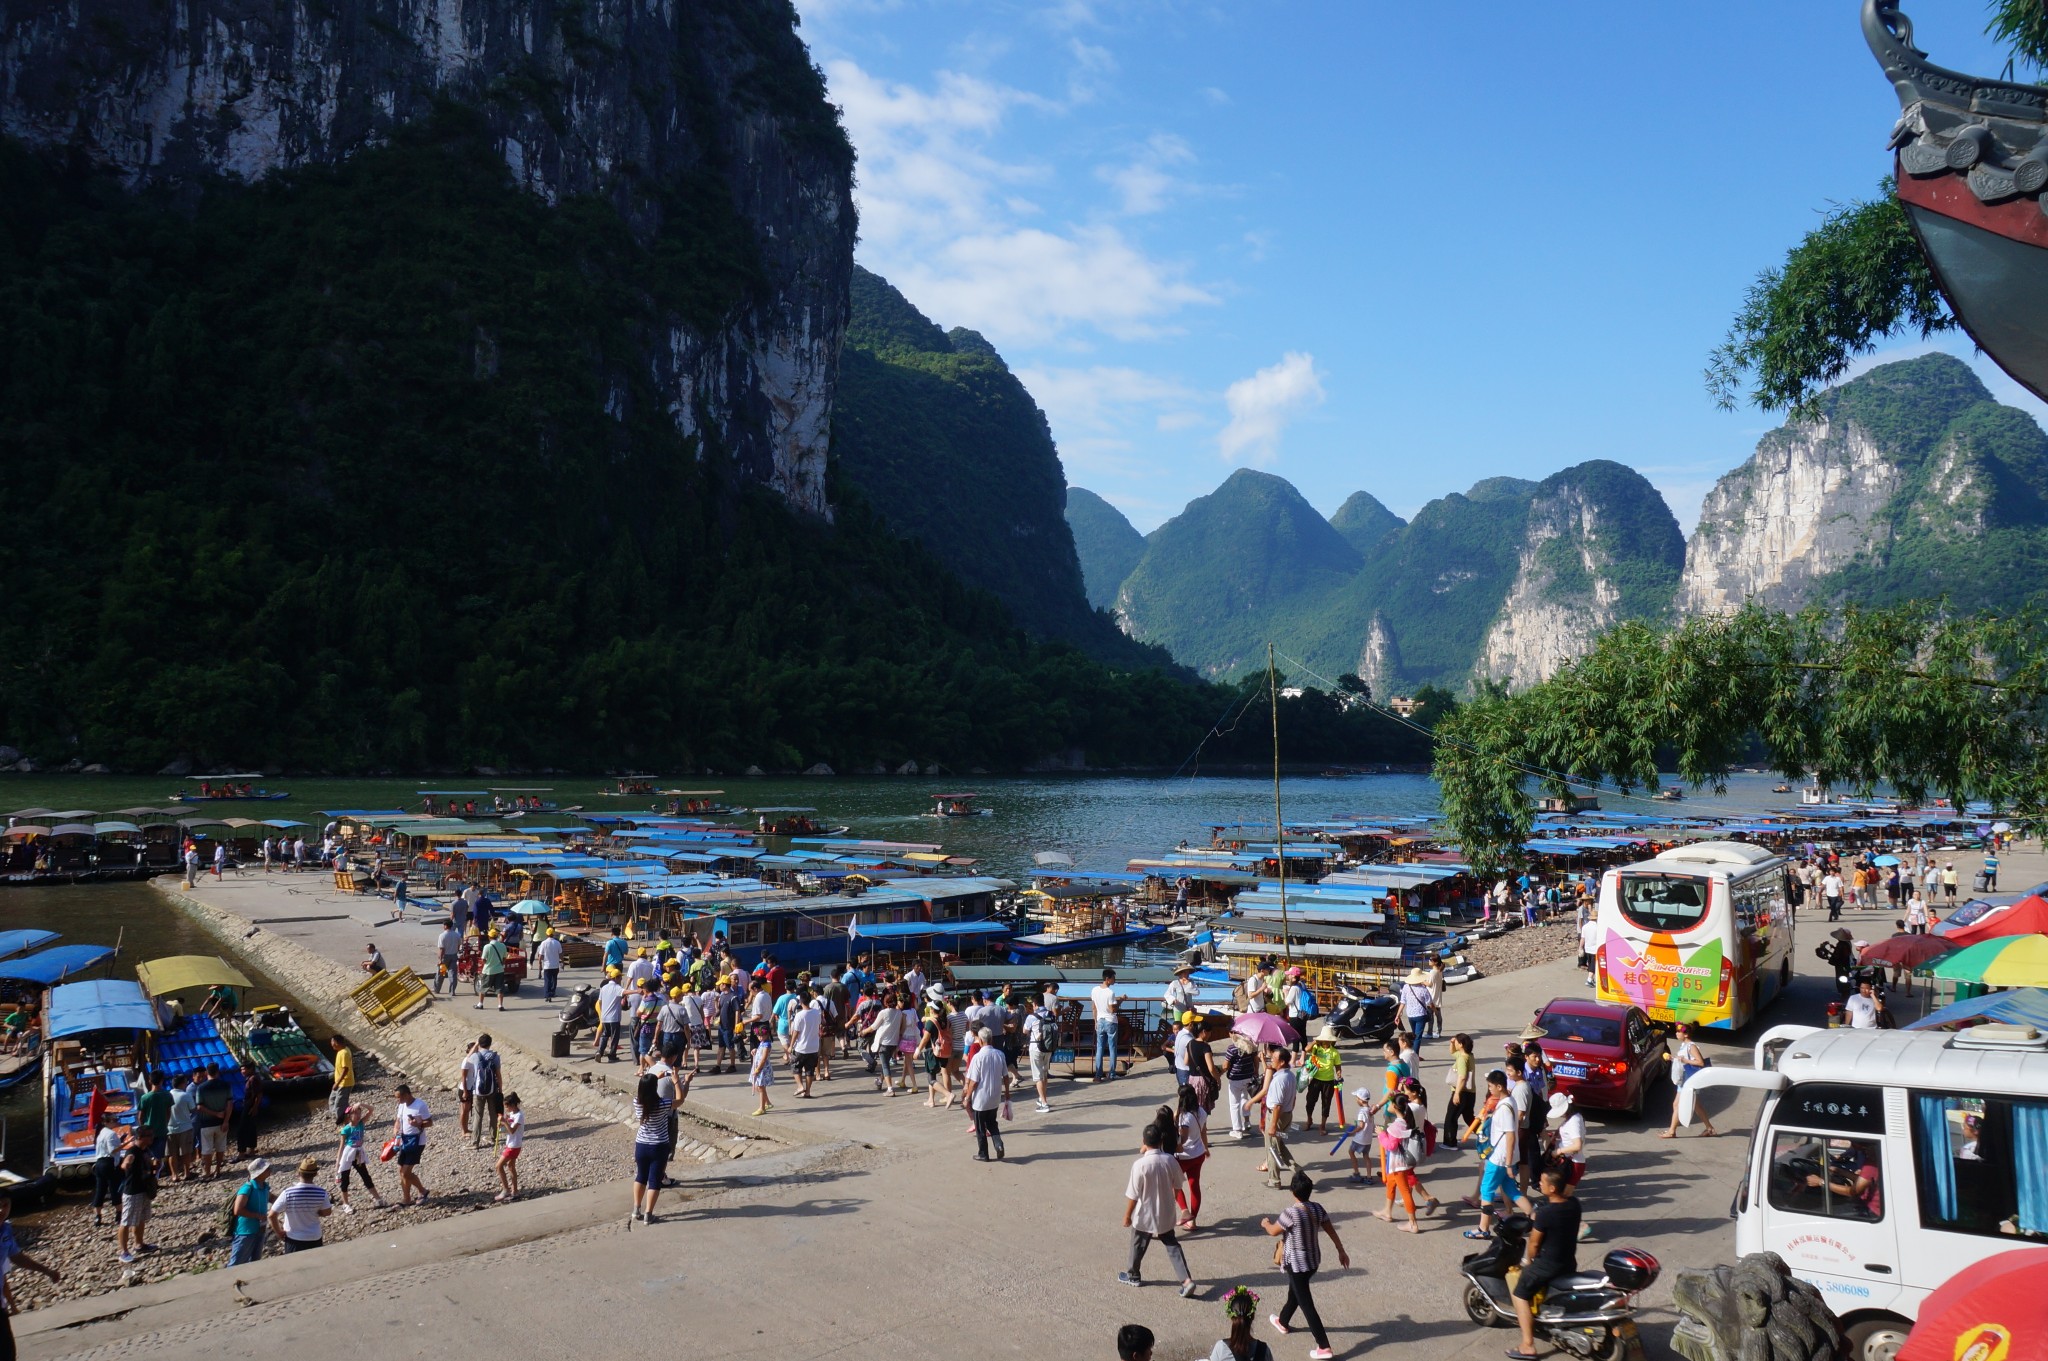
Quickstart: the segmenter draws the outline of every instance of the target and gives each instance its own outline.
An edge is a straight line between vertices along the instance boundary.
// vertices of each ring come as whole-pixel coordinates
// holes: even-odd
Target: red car
[[[1546,1033],[1540,1045],[1551,1066],[1554,1090],[1565,1091],[1582,1107],[1622,1110],[1639,1117],[1653,1088],[1668,1077],[1664,1038],[1638,1006],[1571,998],[1555,998],[1538,1014],[1535,1024]]]

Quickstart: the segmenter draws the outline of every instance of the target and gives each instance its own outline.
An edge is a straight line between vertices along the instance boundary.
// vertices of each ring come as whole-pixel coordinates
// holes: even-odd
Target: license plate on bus
[[[1580,1080],[1587,1076],[1587,1069],[1584,1064],[1564,1063],[1559,1063],[1553,1066],[1556,1076],[1567,1079]]]

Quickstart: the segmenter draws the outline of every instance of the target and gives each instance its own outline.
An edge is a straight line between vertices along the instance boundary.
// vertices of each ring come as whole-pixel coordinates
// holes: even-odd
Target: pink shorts
[[[507,1147],[500,1151],[500,1162],[508,1164],[517,1161],[522,1151],[522,1147]]]

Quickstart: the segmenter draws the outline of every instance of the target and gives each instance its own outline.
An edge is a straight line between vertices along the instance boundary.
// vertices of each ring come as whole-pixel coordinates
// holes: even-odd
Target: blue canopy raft
[[[94,1161],[95,1131],[90,1127],[89,1114],[98,1092],[110,1122],[125,1127],[135,1124],[135,1077],[150,1058],[150,1044],[160,1029],[156,1008],[139,984],[130,981],[101,980],[61,984],[51,989],[46,1016],[47,1056],[43,1066],[47,1171],[60,1178],[85,1175]]]

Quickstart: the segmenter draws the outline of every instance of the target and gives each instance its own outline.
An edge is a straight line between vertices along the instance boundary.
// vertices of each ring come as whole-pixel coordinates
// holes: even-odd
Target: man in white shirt
[[[977,1145],[975,1160],[988,1162],[992,1143],[995,1159],[1001,1160],[1005,1154],[998,1118],[999,1108],[1008,1086],[1009,1076],[1007,1060],[990,1029],[984,1028],[975,1033],[981,1043],[965,1068],[964,1102],[973,1122]]]
[[[1594,986],[1596,981],[1595,973],[1601,938],[1601,931],[1597,916],[1590,913],[1580,929],[1581,954],[1579,964],[1586,974],[1586,986]]]
[[[409,1084],[400,1083],[396,1090],[397,1104],[393,1133],[398,1142],[396,1159],[401,1179],[401,1205],[412,1205],[415,1190],[423,1203],[429,1196],[429,1192],[420,1179],[417,1168],[424,1151],[428,1131],[433,1123],[426,1101],[415,1097]]]
[[[1858,992],[1844,1001],[1844,1012],[1852,1029],[1879,1029],[1879,1018],[1882,1007],[1881,1000],[1876,997],[1872,984],[1866,980],[1859,984]]]
[[[550,928],[535,947],[535,960],[540,970],[544,988],[544,1001],[551,1002],[556,1001],[558,981],[562,957],[562,944]]]
[[[922,1004],[927,983],[926,976],[920,967],[914,965],[904,974],[903,983],[914,1005]]]
[[[643,946],[636,951],[634,956],[627,964],[624,973],[624,984],[628,990],[637,989],[640,980],[653,981],[657,976],[655,964],[649,956],[647,948]]]
[[[599,1025],[596,1040],[596,1056],[606,1062],[617,1061],[626,995],[626,989],[616,977],[608,977],[598,991],[597,1000]]]
[[[1058,1040],[1055,1007],[1057,994],[1050,987],[1042,996],[1040,1004],[1027,1015],[1023,1022],[1030,1076],[1036,1091],[1036,1110],[1042,1114],[1051,1112],[1047,1094],[1047,1084],[1054,1054],[1058,1047]]]
[[[1839,873],[1831,871],[1821,880],[1821,887],[1828,911],[1828,921],[1838,921],[1842,909],[1843,881]]]
[[[800,996],[798,1005],[791,1010],[788,1024],[787,1043],[792,1056],[791,1066],[799,1098],[810,1098],[819,1067],[819,1056],[822,1038],[823,1012],[807,998]]]
[[[1176,1159],[1161,1149],[1162,1131],[1148,1124],[1142,1136],[1143,1150],[1133,1164],[1127,1181],[1126,1204],[1122,1222],[1131,1232],[1128,1270],[1118,1274],[1118,1282],[1133,1286],[1142,1286],[1141,1262],[1153,1237],[1164,1243],[1170,1265],[1182,1279],[1180,1293],[1184,1298],[1193,1296],[1198,1290],[1176,1235],[1177,1212],[1174,1197],[1186,1184],[1185,1174]]]
[[[1091,990],[1096,1042],[1092,1081],[1101,1082],[1116,1075],[1118,1034],[1118,1003],[1128,999],[1118,993],[1115,987],[1116,976],[1114,970],[1104,969],[1102,982]]]
[[[1505,1200],[1510,1206],[1528,1212],[1528,1203],[1520,1194],[1515,1172],[1521,1153],[1518,1143],[1524,1118],[1513,1098],[1507,1073],[1497,1069],[1487,1075],[1488,1092],[1499,1097],[1487,1127],[1487,1153],[1477,1205],[1480,1212],[1479,1233],[1490,1235],[1493,1227],[1493,1208],[1498,1201]]]

